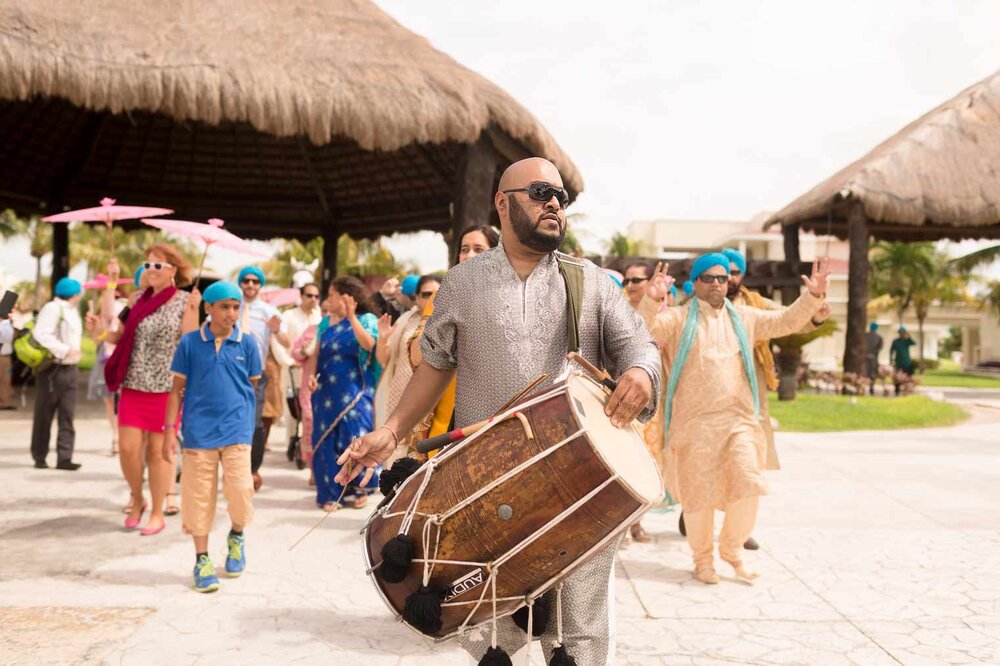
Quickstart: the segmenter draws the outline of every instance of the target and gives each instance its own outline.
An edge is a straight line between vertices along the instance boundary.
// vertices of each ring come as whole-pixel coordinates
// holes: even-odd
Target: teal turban
[[[406,275],[401,284],[401,293],[405,296],[411,296],[415,295],[419,283],[420,277],[417,275]]]
[[[736,264],[741,274],[746,275],[746,259],[742,253],[735,249],[727,248],[722,251],[722,254],[729,258],[731,263]]]
[[[263,271],[259,268],[255,266],[247,266],[241,270],[238,276],[238,282],[242,283],[243,279],[248,275],[253,275],[258,278],[262,287],[266,284],[266,280]]]
[[[134,285],[137,289],[140,285],[141,275],[145,269],[145,265],[140,265],[137,269],[134,276]]]
[[[242,299],[242,291],[234,284],[227,281],[217,281],[207,287],[202,296],[202,300],[207,303],[213,304],[221,300],[231,299],[241,301]]]
[[[83,290],[80,282],[72,278],[66,277],[62,277],[57,283],[55,287],[55,293],[56,297],[66,299],[71,298],[77,295]]]
[[[879,326],[876,322],[872,322],[870,325],[870,331],[875,332],[873,331],[877,331]]]
[[[704,272],[715,266],[719,266],[725,269],[728,276],[731,261],[729,257],[721,253],[711,253],[700,256],[696,259],[692,266],[690,280],[686,281],[683,286],[685,293],[693,293],[694,282]]]

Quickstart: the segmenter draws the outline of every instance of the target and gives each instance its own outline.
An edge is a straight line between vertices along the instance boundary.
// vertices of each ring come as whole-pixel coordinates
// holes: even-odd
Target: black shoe
[[[83,465],[69,461],[62,462],[57,462],[56,469],[70,471],[76,471]]]
[[[34,463],[34,467],[37,469],[47,469],[50,467],[49,466],[45,460],[36,460]]]
[[[759,549],[759,545],[757,541],[751,536],[746,541],[743,546],[745,550],[755,551]]]
[[[0,406],[0,411],[12,411],[17,410],[17,406],[13,405],[9,405],[7,406]]]
[[[678,528],[681,535],[686,537],[686,529],[685,525],[683,512],[681,512],[678,525]]]

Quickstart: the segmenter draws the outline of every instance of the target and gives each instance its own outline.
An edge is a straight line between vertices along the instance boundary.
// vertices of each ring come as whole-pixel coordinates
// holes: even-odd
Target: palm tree
[[[621,232],[616,232],[611,238],[608,244],[608,255],[620,258],[634,257],[640,254],[639,242],[630,238]]]
[[[203,248],[196,242],[171,235],[169,237],[159,230],[143,227],[129,231],[119,226],[115,226],[112,231],[115,245],[115,256],[125,275],[130,274],[145,261],[145,250],[154,243],[167,242],[177,248],[187,261],[196,267],[200,264]],[[74,266],[86,261],[90,274],[103,272],[111,257],[107,231],[104,225],[70,224],[70,256]]]
[[[34,284],[32,307],[36,309],[41,306],[42,288],[42,259],[51,252],[52,238],[51,225],[42,222],[39,217],[21,218],[17,217],[12,211],[6,210],[0,216],[0,236],[8,237],[15,236],[23,236],[29,238],[29,253],[36,263],[36,272]]]
[[[942,251],[934,249],[930,255],[929,271],[916,274],[912,301],[918,322],[918,335],[920,351],[920,372],[923,373],[925,368],[924,343],[924,323],[929,313],[930,307],[935,303],[952,303],[972,300],[965,287],[967,272],[960,270],[958,264]]]
[[[985,292],[981,296],[983,306],[988,307],[994,316],[1000,319],[1000,280],[992,280],[987,284]]]
[[[1000,259],[1000,244],[999,244],[980,249],[958,258],[954,259],[953,262],[958,269],[964,271],[970,271],[973,269],[991,264]]]
[[[906,311],[913,302],[915,293],[919,286],[924,283],[925,276],[932,274],[934,270],[932,258],[934,251],[934,243],[926,242],[911,243],[897,242],[877,242],[872,246],[870,263],[869,286],[872,298],[887,295],[893,298],[898,320],[901,326]]]

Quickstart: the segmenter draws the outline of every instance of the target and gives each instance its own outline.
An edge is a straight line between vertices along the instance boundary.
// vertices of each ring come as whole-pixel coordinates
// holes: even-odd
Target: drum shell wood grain
[[[546,457],[539,460],[431,530],[434,537],[441,528],[436,559],[488,563],[511,550],[615,474],[590,443],[584,431]],[[620,480],[614,480],[500,567],[497,578],[497,597],[519,597],[515,600],[498,602],[497,615],[508,615],[523,605],[524,597],[556,582],[617,536],[649,505]],[[523,410],[535,438],[529,440],[519,419],[511,418],[496,424],[439,461],[419,503],[419,513],[441,514],[527,460],[581,430],[566,391]],[[364,534],[368,562],[378,565],[382,546],[398,533],[403,516],[387,518],[374,514]],[[385,583],[375,572],[372,577],[389,606],[400,614],[407,597],[421,585],[423,564],[415,563],[406,579],[396,584]],[[486,572],[480,584],[472,584],[449,602],[477,601],[482,594],[484,601],[467,625],[475,626],[493,618]],[[480,567],[466,565],[436,564],[429,585],[442,591]],[[425,465],[411,477],[388,506],[385,513],[402,512],[411,502],[430,466]],[[443,607],[443,628],[433,636],[441,639],[454,633],[466,619],[472,605]],[[417,515],[409,532],[416,544],[416,559],[424,558],[421,536],[425,519]],[[503,507],[509,507],[512,514],[506,521]]]

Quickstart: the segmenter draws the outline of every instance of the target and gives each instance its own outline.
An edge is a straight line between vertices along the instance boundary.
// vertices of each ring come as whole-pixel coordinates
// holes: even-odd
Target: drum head
[[[607,395],[605,388],[583,375],[573,375],[566,381],[571,406],[594,448],[604,461],[632,491],[639,498],[645,502],[658,502],[662,498],[663,488],[657,466],[647,449],[644,440],[632,423],[623,429],[615,428],[604,412]]]

